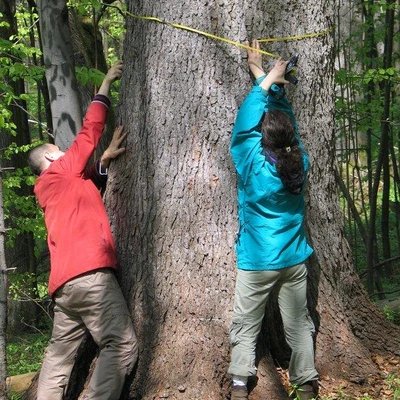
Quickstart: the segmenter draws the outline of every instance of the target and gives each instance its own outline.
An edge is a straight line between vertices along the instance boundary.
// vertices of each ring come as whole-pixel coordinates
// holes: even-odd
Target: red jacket
[[[37,180],[34,189],[35,194],[44,213],[48,236],[47,240],[50,253],[51,268],[49,282],[49,291],[51,296],[61,286],[71,279],[86,272],[104,267],[116,268],[115,244],[113,239],[107,214],[99,191],[85,172],[86,165],[101,137],[105,124],[107,113],[107,103],[102,101],[100,97],[96,96],[95,100],[90,106],[88,110],[81,130],[73,143],[63,156],[51,164],[40,176]]]

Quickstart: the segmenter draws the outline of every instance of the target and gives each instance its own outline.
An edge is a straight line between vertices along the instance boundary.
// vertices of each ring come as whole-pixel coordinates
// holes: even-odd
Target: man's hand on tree
[[[122,143],[125,139],[128,133],[124,133],[124,127],[119,125],[114,131],[112,139],[108,147],[104,152],[100,160],[102,168],[105,169],[109,167],[111,160],[116,158],[125,152],[125,147],[120,147]]]

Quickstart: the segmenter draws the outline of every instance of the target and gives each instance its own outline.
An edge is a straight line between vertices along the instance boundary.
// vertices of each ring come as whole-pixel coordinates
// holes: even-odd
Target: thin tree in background
[[[378,156],[376,167],[374,174],[370,199],[370,208],[369,235],[367,251],[367,288],[369,293],[373,294],[373,284],[375,271],[374,264],[374,244],[376,232],[378,193],[381,182],[381,178],[382,168],[384,173],[383,180],[382,225],[386,240],[382,241],[389,243],[388,217],[389,211],[389,187],[390,183],[389,166],[389,147],[391,95],[391,80],[389,79],[382,82],[384,96],[383,109],[381,120],[381,133]],[[384,68],[387,69],[392,66],[393,35],[394,19],[394,10],[393,6],[396,2],[389,0],[386,4],[385,30],[384,57]],[[384,251],[383,256],[390,258],[390,249],[389,244],[383,244]]]
[[[366,146],[368,189],[368,199],[373,198],[373,139],[374,130],[373,129],[373,121],[376,116],[372,109],[373,99],[376,92],[376,84],[371,80],[365,85],[366,89],[363,93],[367,107],[366,118],[367,119],[366,130]],[[376,62],[378,56],[376,40],[376,36],[374,20],[374,0],[367,0],[362,2],[362,16],[366,22],[365,41],[365,54],[363,66],[364,70],[370,70],[377,67]],[[369,294],[373,292],[376,281],[374,278],[374,267],[378,262],[378,247],[377,243],[376,230],[372,233],[367,229],[367,240],[365,244],[367,259],[371,259],[370,265],[366,262],[367,287]],[[369,204],[369,213],[365,217],[365,224],[367,228],[371,226],[371,218],[375,218],[371,213],[371,204]],[[361,185],[358,191],[363,193],[363,188]],[[380,288],[380,282],[378,279],[378,285]]]
[[[4,221],[3,195],[2,168],[1,156],[0,157],[0,399],[7,399],[7,388],[6,384],[7,372],[6,343],[7,315],[7,292],[8,294],[7,285],[7,269],[5,255],[5,233],[6,233]],[[0,150],[0,155],[2,154],[2,150]]]
[[[75,76],[75,67],[71,34],[69,26],[68,10],[66,0],[56,1],[38,0],[37,6],[39,15],[41,37],[41,41],[43,49],[47,83],[49,91],[53,122],[55,144],[59,146],[62,150],[66,150],[73,141],[77,132],[79,131],[83,117],[81,103]]]
[[[392,79],[383,80],[383,91],[384,95],[383,102],[382,125],[382,134],[381,143],[384,161],[383,166],[382,210],[381,225],[381,238],[390,238],[390,210],[389,206],[390,200],[390,190],[393,184],[391,176],[390,159],[390,149],[392,141],[392,122],[393,86]],[[395,1],[388,1],[386,5],[385,18],[385,31],[383,60],[383,66],[386,71],[393,66],[394,35],[395,25]],[[386,277],[392,277],[393,271],[391,260],[391,251],[390,240],[382,240],[382,252],[383,260],[387,260],[384,265],[384,270]]]

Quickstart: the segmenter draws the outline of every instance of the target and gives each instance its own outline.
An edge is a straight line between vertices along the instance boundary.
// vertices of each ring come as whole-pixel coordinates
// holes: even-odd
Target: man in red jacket
[[[101,158],[90,168],[85,168],[99,142],[104,129],[110,101],[107,96],[112,82],[121,77],[123,63],[117,62],[107,73],[99,90],[88,110],[81,130],[68,150],[64,153],[56,145],[46,144],[34,148],[29,155],[29,162],[33,171],[39,175],[34,188],[35,195],[44,212],[51,261],[51,269],[49,281],[49,291],[55,303],[53,332],[41,370],[38,386],[38,400],[61,400],[65,395],[70,374],[74,364],[76,352],[88,330],[99,347],[99,355],[87,392],[87,399],[94,400],[119,399],[126,376],[130,373],[137,359],[137,342],[129,311],[114,274],[116,263],[115,247],[108,218],[98,186],[105,183],[109,162],[124,151],[120,146],[125,137],[122,127],[116,128],[111,143]]]

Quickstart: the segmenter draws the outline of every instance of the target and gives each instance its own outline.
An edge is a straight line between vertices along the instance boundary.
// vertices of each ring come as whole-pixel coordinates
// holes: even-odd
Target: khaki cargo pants
[[[74,363],[77,350],[88,330],[99,348],[99,356],[90,381],[86,398],[92,400],[115,400],[119,399],[126,377],[132,370],[138,356],[137,341],[128,309],[120,288],[113,272],[109,269],[98,269],[80,276],[66,283],[54,295],[55,306],[54,313],[54,323],[51,340],[46,352],[39,378],[37,400],[62,400],[66,392],[68,382]]]
[[[290,383],[298,385],[310,380],[318,380],[318,374],[314,366],[314,357],[313,336],[315,329],[308,312],[306,295],[307,289],[307,270],[304,264],[278,270],[262,271],[252,271],[238,270],[236,285],[234,313],[230,330],[230,339],[232,346],[231,362],[228,372],[233,375],[244,376],[255,376],[257,371],[255,364],[257,339],[260,332],[265,312],[265,308],[268,297],[273,287],[278,285],[278,302],[283,322],[286,341],[292,350],[289,368]]]

